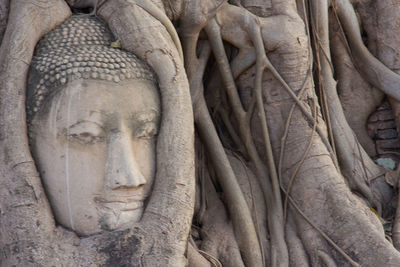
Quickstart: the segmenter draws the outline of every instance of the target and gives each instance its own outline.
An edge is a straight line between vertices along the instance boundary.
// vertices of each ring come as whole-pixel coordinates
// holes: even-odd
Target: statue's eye
[[[134,134],[134,138],[145,139],[150,139],[156,136],[158,132],[158,128],[156,124],[152,122],[149,122],[144,124],[136,130]]]
[[[93,134],[86,132],[82,132],[84,133],[76,134],[70,134],[69,136],[69,140],[77,141],[80,143],[87,144],[91,144],[96,143],[102,141],[102,137],[96,136],[93,135]]]
[[[67,130],[68,140],[69,140],[83,144],[93,144],[95,143],[104,141],[104,131],[101,126],[100,126],[96,123],[85,121],[84,122],[80,122],[69,127],[68,132]]]

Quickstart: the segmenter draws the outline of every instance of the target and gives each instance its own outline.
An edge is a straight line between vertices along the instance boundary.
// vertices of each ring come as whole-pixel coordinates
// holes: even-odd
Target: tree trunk
[[[392,188],[386,183],[387,173],[371,159],[376,156],[375,144],[366,133],[366,120],[387,94],[393,109],[399,131],[399,112],[398,37],[396,25],[399,6],[388,0],[263,0],[202,0],[198,1],[126,0],[105,1],[65,0],[0,0],[0,237],[0,266],[294,266],[400,266],[400,254],[388,239],[390,232],[382,227],[382,222],[393,226],[393,241],[398,247],[399,211],[395,212]],[[35,47],[39,39],[76,12],[91,12],[107,24],[118,42],[112,44],[135,54],[147,63],[156,73],[161,99],[162,119],[157,141],[157,166],[156,177],[141,220],[128,228],[82,237],[63,227],[55,219],[29,148],[25,106],[28,73]]]

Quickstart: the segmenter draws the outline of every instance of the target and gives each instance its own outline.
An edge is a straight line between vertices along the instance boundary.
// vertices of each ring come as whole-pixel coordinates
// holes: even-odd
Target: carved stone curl
[[[112,34],[106,25],[98,19],[93,17],[72,16],[59,26],[41,39],[36,48],[34,57],[32,61],[28,83],[27,108],[28,118],[38,111],[43,101],[53,90],[74,80],[79,79],[87,79],[104,80],[117,83],[127,79],[155,81],[155,77],[149,66],[132,53],[126,51],[111,47],[113,39]]]

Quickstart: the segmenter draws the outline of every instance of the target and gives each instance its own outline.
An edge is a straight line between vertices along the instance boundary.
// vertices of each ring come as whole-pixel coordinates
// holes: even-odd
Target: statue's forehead
[[[126,51],[111,47],[112,35],[107,26],[102,22],[96,18],[89,18],[73,16],[44,37],[38,44],[31,66],[28,84],[28,94],[27,105],[28,117],[32,118],[35,113],[40,109],[43,102],[49,95],[54,90],[69,83],[74,80],[85,79],[93,79],[107,81],[117,83],[128,79],[139,80],[150,80],[155,82],[155,77],[148,65],[141,60],[135,55]]]
[[[128,81],[118,84],[94,80],[77,80],[68,84],[64,90],[58,92],[48,104],[48,108],[42,110],[42,118],[46,120],[54,116],[50,114],[56,114],[56,120],[63,124],[72,124],[76,121],[81,120],[92,120],[96,122],[105,121],[110,121],[123,119],[133,121],[148,121],[159,120],[161,107],[158,91],[155,85],[148,82],[138,81]]]

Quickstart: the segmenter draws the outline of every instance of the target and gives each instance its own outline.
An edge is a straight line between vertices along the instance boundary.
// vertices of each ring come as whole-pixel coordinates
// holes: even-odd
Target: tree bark
[[[178,1],[115,0],[103,2],[96,10],[96,15],[107,23],[123,49],[133,52],[150,65],[157,75],[162,103],[162,121],[157,143],[157,171],[156,180],[142,219],[128,230],[107,232],[82,238],[56,224],[29,149],[25,109],[26,80],[35,46],[40,38],[71,15],[71,11],[64,0],[0,0],[0,266],[144,266],[234,266],[399,266],[400,254],[386,238],[380,218],[371,211],[372,207],[387,218],[394,215],[390,205],[392,198],[391,189],[384,180],[385,171],[373,162],[374,148],[364,129],[366,118],[379,104],[385,93],[389,95],[397,120],[399,111],[397,36],[398,6],[391,1],[347,0],[258,0],[226,1],[222,0]],[[194,121],[207,152],[195,167]],[[197,181],[202,187],[195,190],[195,168],[208,168]],[[362,38],[362,33],[367,34],[369,51]],[[203,201],[200,208],[195,204],[199,198]],[[354,12],[353,4],[359,11],[360,17]],[[215,55],[209,59],[210,48]],[[397,221],[393,235],[400,226]],[[73,7],[76,1],[66,1]],[[261,89],[261,95],[256,95],[256,89]]]

